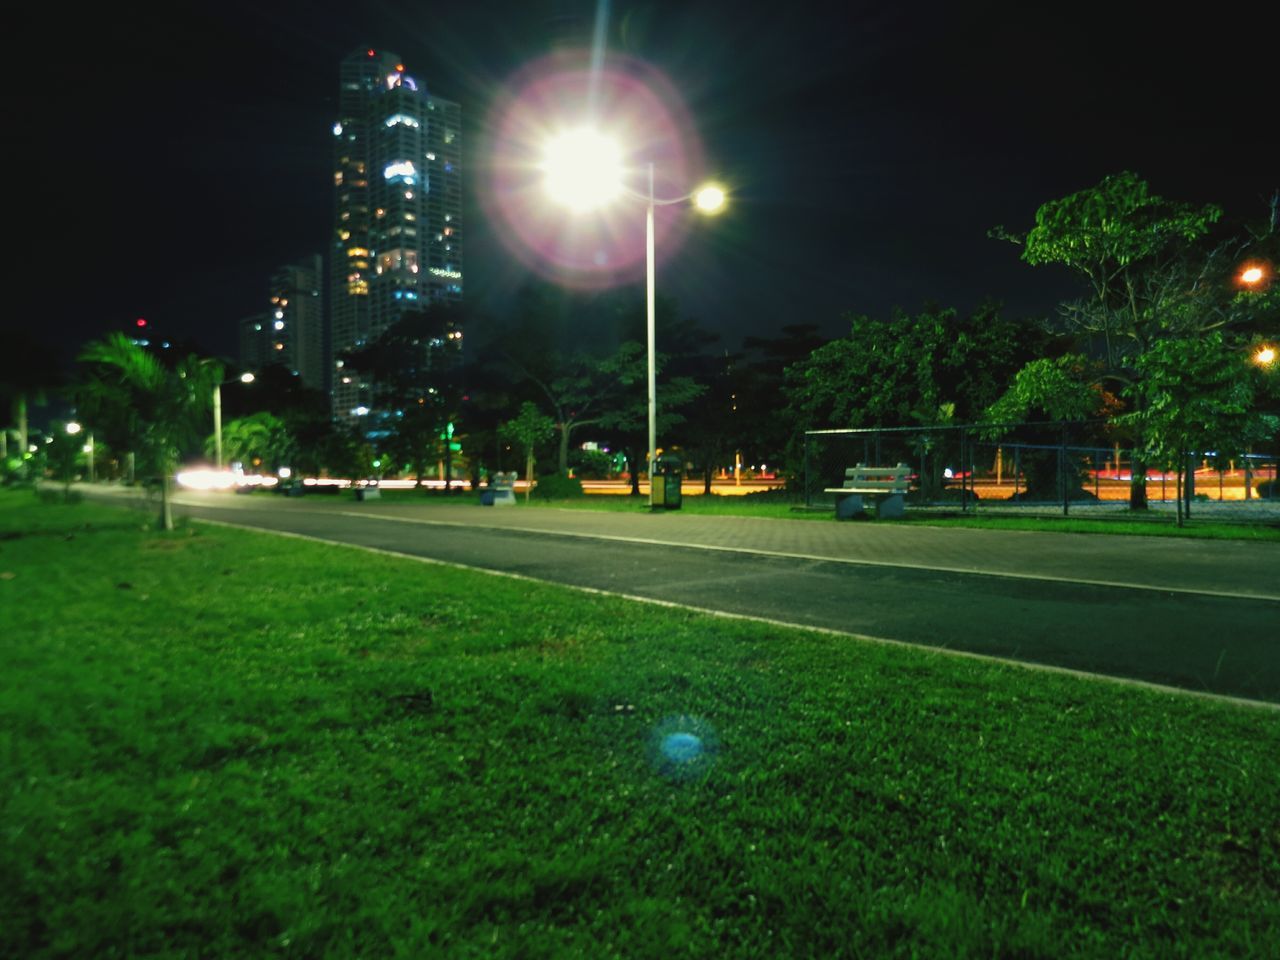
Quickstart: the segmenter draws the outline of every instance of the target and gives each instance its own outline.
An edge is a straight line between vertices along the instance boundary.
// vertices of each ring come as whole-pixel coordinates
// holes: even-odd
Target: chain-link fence
[[[1181,498],[1185,512],[1239,519],[1280,522],[1280,492],[1276,479],[1280,438],[1274,438],[1268,449],[1225,459],[1210,451],[1192,453],[1180,472],[1175,463],[1146,463],[1134,450],[1108,438],[1102,421],[1072,422],[1053,421],[999,425],[952,425],[805,431],[802,479],[805,503],[813,509],[831,505],[848,469],[859,465],[884,468],[906,463],[912,474],[907,503],[918,508],[1064,514],[1124,509],[1130,502],[1133,476],[1146,476],[1146,499],[1154,509],[1173,508]]]

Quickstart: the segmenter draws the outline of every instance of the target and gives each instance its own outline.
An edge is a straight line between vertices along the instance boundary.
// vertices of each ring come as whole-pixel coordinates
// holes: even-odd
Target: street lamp
[[[1269,346],[1264,345],[1254,354],[1253,358],[1254,362],[1261,366],[1270,366],[1275,360],[1277,355],[1275,349]]]
[[[244,383],[252,383],[256,377],[251,373],[245,373],[239,377],[226,380],[215,384],[213,392],[213,410],[215,439],[216,469],[221,471],[223,464],[222,420],[221,411],[221,385],[237,382]]]
[[[646,286],[648,429],[648,472],[650,487],[650,506],[654,505],[656,449],[655,240],[655,207],[678,204],[693,200],[695,209],[704,214],[717,214],[724,208],[726,197],[723,188],[712,184],[704,185],[687,194],[669,199],[656,199],[654,188],[655,169],[653,161],[647,164],[647,192],[642,193],[629,188],[623,181],[622,151],[612,137],[590,128],[581,128],[558,135],[546,145],[542,164],[547,192],[552,199],[576,212],[590,211],[606,205],[623,193],[646,203]]]

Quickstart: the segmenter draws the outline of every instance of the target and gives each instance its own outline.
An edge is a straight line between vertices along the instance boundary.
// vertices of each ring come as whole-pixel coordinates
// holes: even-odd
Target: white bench
[[[497,506],[508,506],[515,505],[514,486],[518,475],[514,472],[496,472],[489,477],[488,491],[492,493],[492,505]]]
[[[861,463],[845,471],[846,479],[841,487],[824,489],[824,493],[836,494],[836,519],[850,519],[863,515],[868,500],[874,507],[877,518],[902,518],[905,513],[904,495],[908,492],[910,484],[910,468],[902,462],[893,467],[868,467]]]

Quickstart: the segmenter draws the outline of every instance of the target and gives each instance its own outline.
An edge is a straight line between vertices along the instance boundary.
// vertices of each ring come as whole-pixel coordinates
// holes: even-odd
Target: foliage
[[[553,436],[556,429],[555,422],[549,417],[541,413],[535,404],[527,401],[522,404],[518,416],[501,427],[499,434],[524,450],[526,461],[526,501],[533,481],[534,461],[536,447]]]
[[[993,426],[990,435],[998,435],[1000,425],[1030,420],[1079,421],[1099,416],[1110,399],[1096,385],[1096,378],[1091,375],[1095,367],[1084,357],[1074,353],[1054,359],[1041,358],[1030,362],[1017,372],[1005,393],[984,412],[982,419]]]
[[[1043,339],[1035,331],[1002,317],[996,305],[987,304],[968,315],[932,306],[913,316],[896,310],[887,321],[851,314],[849,335],[823,346],[787,370],[788,414],[793,422],[812,427],[854,427],[909,424],[920,410],[936,411],[945,404],[954,404],[954,417],[964,423],[996,399],[1009,376],[1030,357]]]
[[[557,472],[541,476],[532,492],[533,499],[556,501],[579,498],[583,496],[583,489],[580,479]]]
[[[170,506],[170,483],[182,450],[193,443],[212,404],[213,389],[223,378],[223,368],[219,363],[188,355],[170,367],[122,333],[115,333],[85,346],[78,358],[89,366],[81,392],[93,398],[95,413],[124,433],[122,447],[141,453],[143,465],[155,471],[160,478],[162,494],[162,524],[167,531],[173,528]]]
[[[390,432],[390,439],[382,447],[391,458],[412,463],[417,477],[425,476],[427,461],[434,459],[448,425],[458,416],[466,393],[462,372],[460,335],[470,316],[461,304],[434,303],[421,312],[406,313],[368,345],[342,355],[347,368],[364,374],[373,383],[376,425]],[[448,441],[441,446],[447,464],[452,456]],[[451,479],[452,469],[446,471],[447,482]]]
[[[1223,211],[1212,204],[1199,207],[1159,197],[1134,173],[1127,172],[1104,178],[1098,185],[1043,205],[1036,213],[1036,225],[1024,238],[996,232],[1023,246],[1023,259],[1030,264],[1061,264],[1085,281],[1089,296],[1063,306],[1062,316],[1068,330],[1081,337],[1102,360],[1097,382],[1126,395],[1139,414],[1148,394],[1141,382],[1147,371],[1138,361],[1162,338],[1192,338],[1216,330],[1254,330],[1275,307],[1270,295],[1240,290],[1234,277],[1242,261],[1252,254],[1275,252],[1277,222],[1275,198],[1271,203],[1270,222],[1257,230],[1234,227],[1221,236],[1213,235]],[[1145,508],[1145,470],[1134,469],[1131,507]],[[1142,430],[1149,422],[1138,416],[1115,422]],[[1148,446],[1139,435],[1138,447]]]
[[[280,467],[292,464],[295,444],[284,420],[270,413],[261,412],[233,420],[223,426],[224,462],[240,461],[246,465],[260,466],[264,471],[273,473]],[[214,448],[214,438],[210,437],[206,444],[206,454],[212,456]]]

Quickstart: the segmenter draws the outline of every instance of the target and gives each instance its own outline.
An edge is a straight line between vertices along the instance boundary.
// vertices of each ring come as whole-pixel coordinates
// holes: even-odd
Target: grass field
[[[139,515],[95,505],[41,505],[29,494],[0,494],[0,816],[0,956],[818,957],[841,956],[1167,957],[1280,955],[1280,717],[1278,712],[690,613],[292,539],[198,525],[159,535]]]

